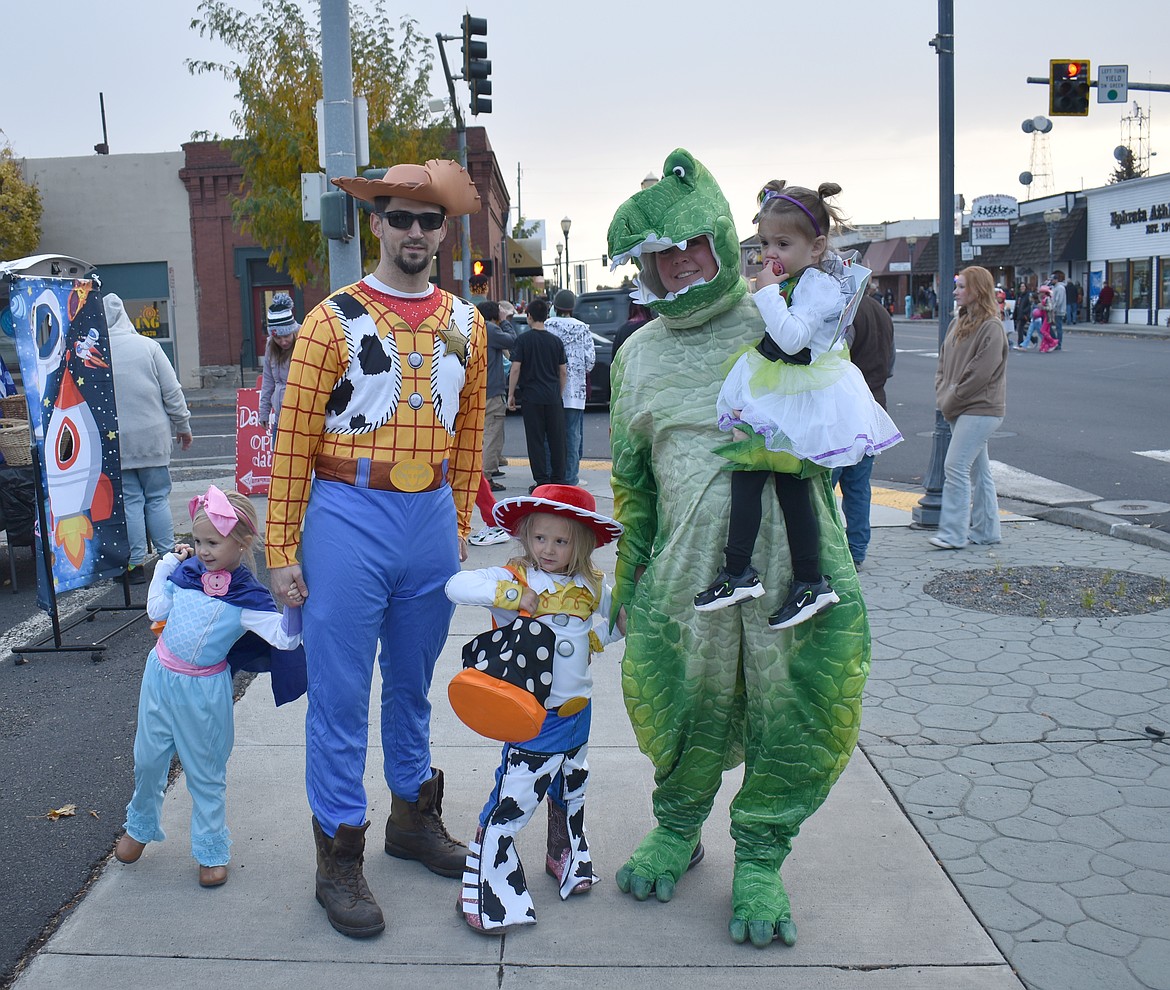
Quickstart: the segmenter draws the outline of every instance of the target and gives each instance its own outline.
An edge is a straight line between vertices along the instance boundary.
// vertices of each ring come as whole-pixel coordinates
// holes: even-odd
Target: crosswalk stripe
[[[1166,462],[1170,462],[1170,450],[1149,450],[1145,451],[1133,451],[1134,454]]]

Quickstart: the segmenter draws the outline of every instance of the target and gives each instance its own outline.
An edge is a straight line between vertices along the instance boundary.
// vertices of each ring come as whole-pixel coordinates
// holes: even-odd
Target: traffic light
[[[477,18],[465,13],[463,19],[463,78],[470,86],[470,111],[472,115],[491,112],[491,101],[492,85],[489,77],[491,70],[491,62],[487,58],[487,41],[474,40],[475,36],[487,36],[487,18]]]
[[[1050,60],[1050,116],[1086,116],[1089,112],[1090,65],[1089,60]]]
[[[489,279],[493,274],[494,267],[492,259],[476,259],[472,261],[471,280],[476,281],[481,281]]]

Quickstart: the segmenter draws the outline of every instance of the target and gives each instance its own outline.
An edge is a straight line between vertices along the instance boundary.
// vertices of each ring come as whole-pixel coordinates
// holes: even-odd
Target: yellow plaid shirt
[[[326,403],[356,356],[351,354],[342,324],[334,310],[323,302],[307,315],[294,348],[280,416],[267,508],[266,557],[269,568],[296,564],[314,464],[318,455],[392,463],[413,459],[437,464],[448,459],[448,479],[453,492],[461,538],[470,534],[472,510],[482,471],[482,435],[486,390],[486,328],[482,315],[475,309],[453,436],[439,420],[432,399],[431,376],[436,334],[449,328],[454,297],[440,289],[437,307],[414,328],[394,308],[408,310],[416,301],[390,296],[360,282],[342,289],[357,299],[373,319],[382,341],[392,332],[400,361],[402,380],[399,403],[386,423],[368,432],[345,434],[325,432]],[[408,401],[413,394],[424,398],[417,410]],[[406,358],[414,353],[423,359],[417,368]]]

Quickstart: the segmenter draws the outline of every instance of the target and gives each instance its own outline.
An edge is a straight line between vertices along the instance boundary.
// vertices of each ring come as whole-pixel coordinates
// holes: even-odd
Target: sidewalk
[[[795,948],[736,946],[727,937],[732,853],[726,810],[740,774],[730,772],[703,837],[708,857],[681,881],[671,904],[639,903],[618,892],[612,876],[650,826],[651,765],[635,746],[619,690],[620,643],[597,659],[588,823],[600,886],[563,904],[541,870],[542,815],[519,838],[539,918],[537,926],[494,939],[470,932],[455,913],[458,884],[381,852],[390,799],[383,782],[375,703],[366,780],[371,802],[365,874],[388,919],[384,936],[359,942],[334,933],[313,896],[314,853],[304,792],[304,701],[277,711],[262,677],[236,706],[236,745],[229,769],[229,817],[234,839],[231,881],[222,889],[201,890],[189,852],[189,798],[181,784],[167,794],[164,823],[169,838],[131,867],[112,862],[17,982],[19,990],[74,987],[318,987],[331,982],[440,988],[677,986],[681,989],[740,986],[759,979],[803,990],[966,990],[1164,987],[1170,968],[1170,748],[1145,736],[1143,726],[1170,723],[1170,610],[1092,622],[998,616],[943,604],[924,593],[924,583],[943,571],[1043,563],[1104,567],[1170,578],[1170,555],[1157,549],[1019,516],[1005,523],[1003,544],[953,553],[931,552],[903,506],[877,504],[873,539],[861,580],[871,618],[874,657],[858,751],[824,807],[806,824],[784,869],[801,937]],[[483,609],[458,608],[434,677],[433,759],[447,774],[444,817],[453,834],[469,837],[497,761],[498,747],[459,724],[446,702],[444,686],[459,667],[461,644],[488,624]],[[607,465],[590,461],[582,476],[604,512],[611,508]],[[511,552],[508,545],[470,549],[469,567],[503,562]],[[508,495],[527,490],[527,471],[508,467]],[[179,484],[173,496],[178,519],[191,492]],[[612,574],[613,547],[600,551],[598,561]]]

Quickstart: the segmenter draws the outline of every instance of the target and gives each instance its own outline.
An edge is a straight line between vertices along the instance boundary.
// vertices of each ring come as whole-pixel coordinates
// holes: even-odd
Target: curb
[[[1082,508],[1063,506],[1050,506],[1014,499],[1000,499],[1001,507],[1007,507],[1017,513],[1061,525],[1072,527],[1170,552],[1170,533],[1147,526],[1118,521],[1116,517]]]

